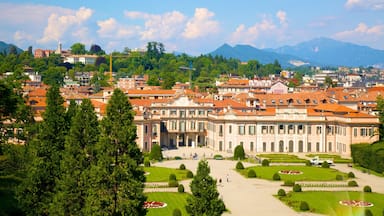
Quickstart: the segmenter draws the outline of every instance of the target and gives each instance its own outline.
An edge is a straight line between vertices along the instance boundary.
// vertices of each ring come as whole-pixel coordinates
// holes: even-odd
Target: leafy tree
[[[77,114],[73,117],[71,127],[65,143],[65,149],[60,167],[61,173],[57,182],[56,192],[53,203],[50,210],[51,215],[86,215],[84,211],[88,188],[92,187],[88,183],[88,174],[91,164],[95,159],[94,149],[97,142],[99,133],[97,117],[94,111],[94,109],[89,99],[85,99],[82,103],[79,109],[73,109]]]
[[[62,86],[64,83],[64,77],[66,72],[66,68],[64,67],[60,67],[54,66],[56,67],[49,67],[48,70],[44,71],[42,74],[42,79],[45,84],[50,85],[57,85]]]
[[[149,157],[152,160],[159,160],[159,161],[163,159],[162,151],[161,150],[160,145],[156,144],[154,144],[151,149],[151,151]]]
[[[0,79],[0,96],[1,94],[0,101],[0,122],[2,123],[4,119],[4,118],[9,117],[14,113],[16,112],[18,101],[18,97],[14,91],[13,92],[13,87],[9,83],[2,79]]]
[[[133,122],[134,112],[125,94],[119,89],[115,89],[111,98],[108,103],[106,114],[101,123],[101,131],[99,143],[97,143],[96,152],[97,163],[92,166],[90,171],[89,180],[92,187],[88,191],[85,211],[86,215],[146,215],[146,210],[143,205],[146,198],[143,193],[144,184],[145,178],[143,168],[139,165],[143,163],[143,156],[135,141],[137,136],[136,133],[136,127]]]
[[[378,133],[379,133],[380,140],[384,140],[384,98],[380,95],[379,95],[376,100],[378,113],[379,123],[380,121],[379,129]]]
[[[222,214],[225,210],[225,205],[222,199],[219,199],[219,194],[217,190],[216,180],[213,179],[210,175],[210,169],[207,161],[203,160],[199,162],[196,175],[194,177],[190,185],[190,187],[192,192],[192,196],[187,199],[186,211],[192,216],[200,216],[204,215],[209,216],[217,216]]]
[[[101,49],[101,48],[100,46],[96,44],[92,44],[89,51],[89,54],[104,55],[105,53],[105,51]]]
[[[81,43],[76,43],[74,44],[70,47],[72,55],[73,54],[86,54],[87,52],[85,48],[85,45]]]
[[[56,86],[52,86],[47,93],[47,106],[36,141],[32,142],[32,161],[27,169],[26,176],[19,188],[17,196],[20,203],[27,215],[48,215],[49,209],[53,199],[53,194],[56,184],[55,180],[59,177],[60,171],[60,164],[62,152],[64,148],[65,137],[67,128],[67,124],[65,120],[65,110],[63,106],[64,99],[60,95],[59,88]]]

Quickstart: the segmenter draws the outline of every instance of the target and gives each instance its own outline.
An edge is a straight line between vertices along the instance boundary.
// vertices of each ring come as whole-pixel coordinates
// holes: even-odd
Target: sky
[[[122,51],[126,48],[134,49],[139,48],[145,48],[149,41],[163,42],[166,52],[182,52],[192,55],[197,55],[209,53],[225,43],[230,45],[245,44],[251,45],[257,48],[276,48],[286,45],[293,45],[319,37],[325,37],[371,47],[377,49],[384,50],[384,0],[191,0],[187,1],[167,0],[111,0],[107,1],[91,0],[67,0],[63,1],[41,0],[1,0],[0,5],[0,41],[14,44],[22,49],[26,49],[31,46],[35,49],[56,49],[58,42],[62,44],[63,49],[69,49],[75,42],[83,43],[88,50],[92,44],[97,44],[108,53],[114,51]]]

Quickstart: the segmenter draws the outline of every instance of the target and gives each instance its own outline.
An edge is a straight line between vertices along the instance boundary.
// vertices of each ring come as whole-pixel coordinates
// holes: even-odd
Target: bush
[[[224,159],[222,155],[217,154],[216,156],[215,154],[213,158],[216,160],[223,160]]]
[[[284,196],[286,196],[286,193],[284,189],[279,189],[277,195],[281,197]]]
[[[193,178],[193,174],[192,171],[188,171],[186,175],[187,178]]]
[[[302,192],[302,188],[301,187],[299,184],[295,184],[293,187],[293,191],[296,192]]]
[[[164,158],[163,157],[160,145],[156,144],[154,144],[151,149],[151,151],[149,157],[150,160],[156,160],[160,161]]]
[[[311,160],[306,160],[306,164],[305,162],[306,166],[312,166],[311,162],[309,161]]]
[[[234,157],[232,157],[236,160],[243,160],[245,158],[245,154],[244,149],[242,145],[237,145],[234,150]]]
[[[373,212],[372,214],[371,210],[367,209],[365,209],[364,215],[367,216],[373,216]]]
[[[169,180],[168,185],[170,187],[178,187],[179,184],[177,180]]]
[[[348,174],[348,178],[355,178],[355,176],[353,172],[349,172]]]
[[[273,176],[273,180],[278,181],[282,180],[281,179],[280,175],[277,173],[276,172]]]
[[[176,175],[172,173],[169,175],[169,181],[173,180],[177,180],[176,177]]]
[[[343,176],[339,174],[336,175],[336,180],[340,180],[339,181],[343,180]]]
[[[352,180],[353,181],[349,181],[348,184],[349,187],[357,187],[358,185],[356,181]]]
[[[291,180],[285,180],[283,186],[294,186],[295,184],[295,182]]]
[[[262,162],[262,166],[269,166],[270,163],[268,159],[263,159]]]
[[[144,163],[144,167],[150,167],[151,166],[150,162],[148,158],[145,158]]]
[[[238,161],[236,165],[236,169],[240,169],[238,170],[243,169],[244,169],[244,167],[242,163],[243,162]]]
[[[178,187],[178,192],[180,193],[184,193],[185,190],[183,184],[179,184]]]
[[[178,156],[175,156],[174,159],[177,160],[182,160],[182,157]]]
[[[182,163],[179,167],[180,170],[185,170],[186,168],[187,167],[183,164]]]
[[[181,210],[177,208],[176,207],[173,211],[173,216],[182,216]]]
[[[249,177],[247,178],[256,178],[257,177],[256,173],[253,169],[249,169],[251,170],[248,170],[247,176]]]
[[[328,162],[324,161],[321,166],[323,168],[330,168],[330,164],[329,166]]]
[[[300,210],[303,211],[308,211],[309,210],[309,206],[307,202],[305,201],[301,201],[300,204]]]
[[[366,192],[370,192],[368,193],[372,192],[372,191],[371,187],[367,185],[368,186],[364,186],[363,191]]]

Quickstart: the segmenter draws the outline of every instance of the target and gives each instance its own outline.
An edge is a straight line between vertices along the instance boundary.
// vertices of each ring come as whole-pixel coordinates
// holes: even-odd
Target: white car
[[[324,160],[319,158],[319,156],[316,156],[310,160],[310,163],[313,165],[321,165],[325,162],[324,161],[328,163],[329,165],[333,164],[333,160],[327,159]]]

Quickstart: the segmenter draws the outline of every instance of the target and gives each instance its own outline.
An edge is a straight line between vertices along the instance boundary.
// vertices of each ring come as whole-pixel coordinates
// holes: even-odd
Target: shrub
[[[305,201],[301,201],[300,204],[300,210],[303,211],[308,211],[309,210],[309,206],[307,202]]]
[[[281,179],[280,175],[277,173],[276,172],[273,176],[273,180],[278,181],[282,180]]]
[[[373,216],[373,214],[370,209],[365,209],[364,215],[367,216]]]
[[[291,180],[285,180],[283,185],[286,186],[294,186],[295,184],[295,182]]]
[[[247,178],[256,178],[257,177],[256,173],[253,169],[249,169],[251,170],[248,170],[247,176],[249,177]]]
[[[311,162],[309,161],[311,160],[306,160],[306,164],[305,162],[306,166],[312,166]]]
[[[213,158],[216,160],[223,160],[223,156],[218,154],[216,156],[215,154]]]
[[[302,192],[302,188],[301,187],[299,184],[295,184],[293,187],[293,191],[296,192]]]
[[[169,181],[173,180],[177,180],[176,177],[177,176],[173,173],[172,172],[169,176]]]
[[[149,156],[150,160],[156,160],[160,161],[164,158],[163,157],[160,145],[156,144],[154,144],[151,149],[150,155]]]
[[[236,165],[236,169],[244,169],[244,167],[242,163],[243,162],[238,161]]]
[[[178,187],[178,192],[180,193],[184,193],[185,190],[183,184],[179,184]]]
[[[187,178],[193,178],[193,174],[192,171],[188,171],[186,175]]]
[[[343,176],[339,174],[336,175],[336,180],[340,180],[339,181],[343,180]]]
[[[183,164],[182,163],[179,167],[180,170],[185,170],[186,168],[187,167]]]
[[[331,166],[327,163],[329,162],[324,161],[321,166],[323,168],[328,168]]]
[[[179,184],[177,180],[169,180],[168,185],[170,187],[178,187]]]
[[[150,162],[148,158],[145,158],[144,163],[144,167],[150,167],[151,166]]]
[[[268,159],[263,159],[262,162],[262,166],[269,166],[270,163]]]
[[[177,160],[182,160],[182,157],[178,156],[175,156],[174,159]]]
[[[173,211],[173,216],[182,216],[181,210],[177,208],[176,207]]]
[[[356,181],[352,180],[353,181],[349,181],[348,184],[349,187],[357,187],[358,185]]]
[[[284,189],[279,189],[277,195],[281,197],[284,196],[286,196],[286,193]]]
[[[372,192],[372,190],[370,186],[366,185],[365,187],[364,185],[363,191],[366,192]]]
[[[355,178],[355,176],[353,172],[349,172],[348,175],[349,178]]]
[[[242,145],[237,145],[234,150],[234,159],[237,160],[243,160],[245,158],[245,154],[244,149]]]

